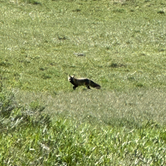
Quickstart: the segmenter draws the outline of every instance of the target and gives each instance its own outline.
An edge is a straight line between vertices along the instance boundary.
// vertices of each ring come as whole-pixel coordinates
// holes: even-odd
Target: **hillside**
[[[165,109],[166,97],[166,46],[166,0],[115,0],[111,1],[101,0],[0,0],[0,7],[0,48],[0,77],[1,81],[0,94],[0,140],[1,144],[0,161],[3,165],[115,165],[166,165],[165,145],[166,141],[166,113]],[[93,89],[89,90],[84,87],[78,87],[74,92],[72,86],[67,80],[68,74],[78,77],[86,77],[93,80],[101,85],[101,90]]]

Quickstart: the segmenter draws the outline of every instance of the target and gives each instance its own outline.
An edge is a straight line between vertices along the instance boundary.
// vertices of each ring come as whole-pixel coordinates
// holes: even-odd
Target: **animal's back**
[[[78,78],[76,79],[75,77],[75,82],[76,82],[78,86],[85,85],[89,85],[89,79],[85,78]]]

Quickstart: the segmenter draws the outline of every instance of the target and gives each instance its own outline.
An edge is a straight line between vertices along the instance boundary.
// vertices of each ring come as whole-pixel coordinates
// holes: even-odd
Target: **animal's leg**
[[[73,89],[74,91],[77,87],[75,84],[73,87]]]
[[[89,85],[85,86],[89,89],[91,89]]]

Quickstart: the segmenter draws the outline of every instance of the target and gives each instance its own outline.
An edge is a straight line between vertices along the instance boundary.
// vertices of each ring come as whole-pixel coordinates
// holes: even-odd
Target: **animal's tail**
[[[96,83],[91,80],[90,82],[90,86],[97,89],[100,89],[102,87],[100,85]]]

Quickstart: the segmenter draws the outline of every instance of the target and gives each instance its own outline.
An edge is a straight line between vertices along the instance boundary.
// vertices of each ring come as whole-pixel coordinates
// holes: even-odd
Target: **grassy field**
[[[42,1],[37,5],[14,1],[1,1],[1,8],[2,13],[1,18],[1,56],[1,64],[3,79],[6,85],[29,91],[50,91],[48,92],[70,91],[71,87],[66,80],[68,74],[74,74],[79,77],[87,77],[93,79],[102,85],[102,89],[109,90],[118,90],[122,91],[139,87],[152,88],[165,88],[166,77],[165,74],[165,64],[166,60],[165,53],[166,36],[165,7],[165,1],[127,1],[123,3],[114,3],[110,1]],[[73,53],[84,53],[86,57],[78,57]],[[164,14],[160,13],[162,10]]]
[[[0,153],[0,163],[7,165],[166,165],[166,110],[165,106],[166,100],[166,11],[166,4],[165,0],[95,0],[0,0],[0,74],[1,78],[0,111],[0,124],[1,128],[0,141],[2,149]],[[68,73],[77,77],[88,77],[101,85],[101,90],[87,90],[82,86],[73,92],[72,86],[67,80]],[[85,56],[77,56],[81,53]]]

